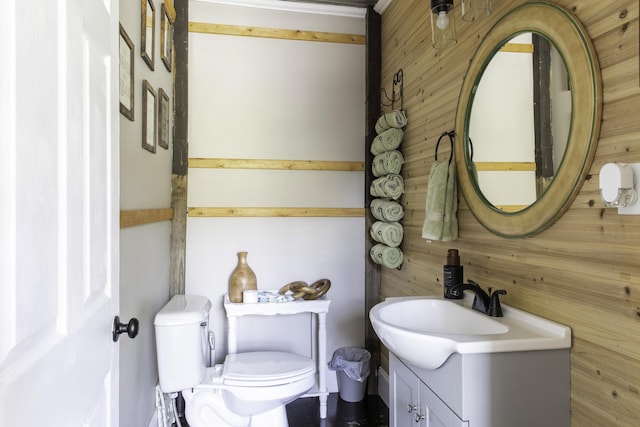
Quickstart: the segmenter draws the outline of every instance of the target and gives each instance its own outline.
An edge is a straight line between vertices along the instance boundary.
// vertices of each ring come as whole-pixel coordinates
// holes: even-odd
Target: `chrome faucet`
[[[490,287],[486,293],[476,282],[469,279],[467,283],[460,284],[451,288],[451,290],[454,294],[461,293],[466,290],[474,291],[475,296],[472,307],[473,309],[493,317],[502,317],[503,315],[500,303],[499,296],[506,294],[506,290],[497,290],[492,292]]]

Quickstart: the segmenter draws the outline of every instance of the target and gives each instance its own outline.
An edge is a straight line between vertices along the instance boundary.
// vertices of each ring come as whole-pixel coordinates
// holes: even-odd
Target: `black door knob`
[[[121,323],[119,316],[115,316],[113,324],[112,337],[114,342],[117,342],[119,338],[119,335],[126,332],[130,338],[134,338],[138,335],[139,331],[139,322],[136,318],[132,318],[127,324]]]

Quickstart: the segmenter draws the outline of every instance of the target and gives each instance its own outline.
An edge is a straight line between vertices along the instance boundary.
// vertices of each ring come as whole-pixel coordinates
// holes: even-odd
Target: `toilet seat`
[[[271,351],[260,351],[232,354],[227,355],[222,372],[223,383],[230,386],[265,387],[290,383],[302,380],[315,373],[316,367],[314,361],[310,358],[291,353]]]

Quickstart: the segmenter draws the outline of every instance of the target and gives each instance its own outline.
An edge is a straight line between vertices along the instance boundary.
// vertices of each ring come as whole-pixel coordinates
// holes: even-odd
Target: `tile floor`
[[[378,395],[368,395],[362,402],[352,403],[340,399],[338,393],[331,393],[328,398],[327,411],[327,418],[322,421],[319,417],[319,402],[317,398],[300,398],[287,405],[287,413],[290,427],[388,427],[388,408]]]
[[[355,403],[347,402],[339,398],[339,393],[331,393],[328,398],[326,419],[319,419],[319,403],[318,398],[300,398],[287,405],[287,411],[289,427],[388,427],[388,408],[378,395],[368,395],[363,401]],[[182,427],[188,427],[186,421],[182,419]]]

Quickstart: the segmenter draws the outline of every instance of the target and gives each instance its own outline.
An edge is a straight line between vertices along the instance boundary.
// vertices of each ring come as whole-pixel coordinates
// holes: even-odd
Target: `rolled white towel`
[[[397,222],[391,222],[377,221],[370,227],[370,234],[373,239],[379,243],[383,243],[390,247],[397,247],[401,244],[403,237],[403,228],[401,224]]]
[[[393,248],[388,246],[381,243],[379,243],[370,248],[370,256],[375,263],[380,264],[388,268],[397,268],[401,266],[403,261],[403,255],[402,251],[398,248]]]
[[[371,202],[370,209],[373,216],[378,220],[391,222],[398,221],[403,218],[404,214],[403,207],[397,202],[388,200],[380,199],[373,199]]]
[[[378,155],[373,159],[372,166],[372,172],[374,176],[379,177],[388,174],[399,174],[404,163],[404,159],[400,151],[396,150],[384,152]]]
[[[391,128],[403,128],[407,123],[407,119],[405,114],[403,111],[396,110],[383,114],[377,121],[375,127],[376,132],[379,134],[385,130]]]
[[[403,140],[404,132],[401,128],[391,128],[384,131],[375,137],[372,143],[370,150],[372,154],[377,155],[382,153],[386,151],[394,150],[398,148]]]
[[[402,176],[397,174],[391,174],[375,179],[370,186],[370,194],[375,197],[384,197],[396,200],[400,198],[404,191],[404,185]]]

